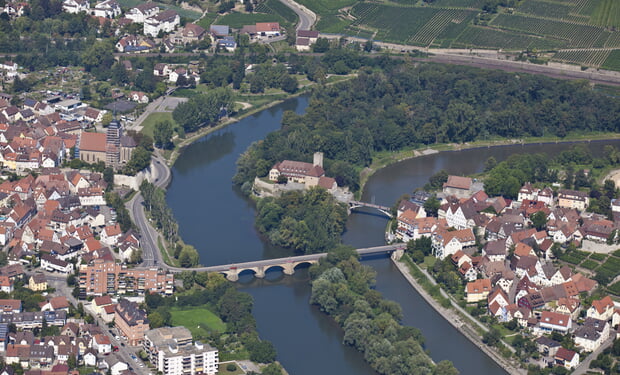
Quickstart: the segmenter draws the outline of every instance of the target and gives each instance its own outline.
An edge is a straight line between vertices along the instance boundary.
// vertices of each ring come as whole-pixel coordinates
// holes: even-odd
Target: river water
[[[206,136],[185,149],[173,167],[173,179],[168,189],[167,200],[179,224],[182,239],[198,248],[203,265],[214,265],[288,256],[291,252],[271,245],[262,239],[253,226],[254,208],[252,201],[244,197],[231,182],[237,158],[252,143],[262,139],[270,132],[279,129],[282,113],[288,109],[301,114],[308,105],[308,97],[299,97],[258,113],[228,127]],[[254,296],[254,312],[261,337],[272,341],[278,350],[278,358],[291,375],[332,374],[336,375],[375,374],[358,352],[341,344],[342,333],[335,323],[308,303],[310,293],[307,272],[300,270],[293,277],[284,276],[278,271],[268,273],[266,279],[258,280],[249,275],[242,275],[239,284],[240,289]],[[426,339],[426,347],[435,361],[451,360],[462,374],[500,374],[504,371],[457,331],[430,307],[405,280],[387,258],[364,259],[364,264],[373,267],[377,272],[377,290],[403,306],[403,323],[421,329]],[[512,146],[485,148],[435,154],[404,161],[380,170],[368,180],[362,199],[390,207],[399,196],[425,184],[430,176],[441,169],[457,174],[470,174],[480,172],[487,157],[494,156],[499,162],[514,153],[543,152],[553,155],[567,148],[567,144],[547,144],[543,145]],[[361,211],[350,216],[343,242],[358,247],[382,245],[387,219],[370,211]],[[590,147],[599,154],[604,144],[620,145],[620,141],[594,142]]]

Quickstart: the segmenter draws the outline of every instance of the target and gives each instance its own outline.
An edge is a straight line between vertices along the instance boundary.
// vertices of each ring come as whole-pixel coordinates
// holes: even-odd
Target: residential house
[[[539,352],[545,356],[554,357],[562,345],[556,341],[549,338],[545,336],[541,336],[534,340],[536,344]]]
[[[94,335],[91,341],[91,347],[95,350],[100,354],[104,354],[109,353],[112,351],[112,347],[110,339],[107,335],[101,334],[97,334],[95,335]]]
[[[589,197],[587,192],[563,189],[558,192],[558,206],[564,208],[569,208],[576,209],[580,211],[584,211],[589,204]]]
[[[51,272],[56,271],[60,273],[68,274],[73,272],[74,268],[73,264],[62,260],[55,257],[49,254],[41,254],[41,268]]]
[[[491,284],[490,279],[479,279],[472,282],[468,282],[466,286],[466,300],[468,303],[472,303],[484,300],[487,298],[491,291]]]
[[[576,345],[580,347],[585,351],[592,352],[599,348],[603,343],[603,342],[609,338],[610,330],[610,326],[607,321],[590,318],[586,318],[584,324],[576,329],[574,333],[574,341]]]
[[[613,300],[608,296],[607,296],[599,300],[594,300],[590,308],[586,312],[587,317],[606,321],[610,320],[614,312],[615,308]]]
[[[257,35],[262,36],[268,36],[266,37],[276,36],[280,35],[280,26],[278,22],[263,22],[261,23],[256,23],[256,31]]]
[[[556,353],[554,357],[556,365],[562,366],[568,369],[572,369],[577,367],[580,363],[579,354],[571,350],[566,349],[561,346]]]
[[[542,311],[540,320],[538,323],[538,327],[541,331],[546,332],[557,331],[563,333],[567,333],[572,327],[572,320],[569,315],[561,314],[549,311]]]
[[[112,19],[120,16],[121,12],[121,8],[119,4],[116,0],[103,0],[96,4],[92,12],[94,16]]]
[[[144,22],[144,34],[149,36],[156,37],[160,32],[167,33],[174,31],[176,27],[180,24],[180,18],[177,12],[173,10],[168,9],[153,16],[148,18]]]
[[[152,17],[158,14],[160,10],[157,4],[151,2],[149,3],[144,3],[140,4],[135,7],[130,9],[125,15],[125,17],[131,20],[136,23],[144,23],[147,19]]]
[[[474,246],[476,242],[476,238],[471,228],[466,229],[451,231],[440,231],[432,236],[432,245],[434,253],[437,258],[443,259],[447,256],[450,256],[460,250],[467,247]]]
[[[90,10],[90,4],[88,0],[64,0],[62,5],[63,11],[67,12],[68,13],[72,13],[89,12]]]

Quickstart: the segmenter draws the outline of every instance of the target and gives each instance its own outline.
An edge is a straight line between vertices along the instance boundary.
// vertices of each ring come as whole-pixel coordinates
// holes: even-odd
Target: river
[[[213,265],[287,256],[289,252],[266,242],[254,229],[254,206],[251,200],[245,198],[231,182],[237,158],[253,142],[263,139],[268,133],[279,129],[282,112],[289,109],[301,114],[308,105],[308,97],[302,96],[270,108],[204,137],[184,150],[173,167],[173,179],[168,189],[167,200],[179,224],[182,239],[198,248],[203,265]],[[242,275],[238,288],[251,294],[255,300],[254,311],[261,337],[272,341],[278,350],[278,358],[291,375],[329,374],[340,375],[375,374],[356,350],[342,345],[342,333],[334,322],[308,303],[310,289],[306,270],[301,270],[291,277],[285,277],[279,272],[269,272],[264,280],[256,280],[250,275]],[[462,374],[501,374],[503,370],[465,338],[431,308],[404,279],[387,258],[374,258],[363,261],[377,271],[377,290],[403,306],[403,323],[421,329],[426,339],[426,347],[435,361],[451,360]],[[510,146],[440,153],[404,161],[380,170],[368,180],[362,200],[390,206],[399,196],[425,184],[433,173],[443,169],[455,174],[469,174],[480,172],[487,157],[492,156],[501,161],[511,154],[519,152],[545,152],[553,154],[567,148],[567,144],[548,144],[544,145]],[[343,241],[358,248],[383,244],[386,219],[375,213],[363,211],[350,215]],[[620,141],[597,142],[592,149],[600,154],[603,144],[620,145]]]

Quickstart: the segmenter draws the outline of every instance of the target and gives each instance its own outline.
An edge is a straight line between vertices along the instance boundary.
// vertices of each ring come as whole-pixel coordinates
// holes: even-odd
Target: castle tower
[[[313,165],[323,167],[323,153],[321,152],[315,152],[313,158]]]

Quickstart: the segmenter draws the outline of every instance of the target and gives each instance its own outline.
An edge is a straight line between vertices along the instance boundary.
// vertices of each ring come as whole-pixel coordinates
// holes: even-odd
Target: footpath
[[[391,258],[393,262],[405,278],[410,284],[424,299],[428,304],[432,307],[448,322],[452,325],[462,334],[492,359],[509,374],[520,375],[528,374],[526,370],[516,367],[505,358],[482,342],[482,338],[477,333],[467,322],[463,320],[459,314],[453,310],[442,306],[434,299],[430,296],[411,274],[406,264],[402,261]]]

